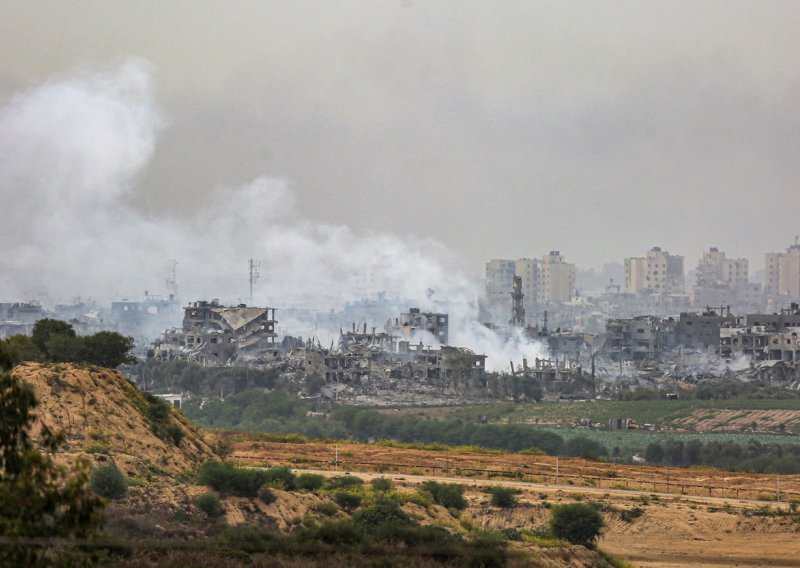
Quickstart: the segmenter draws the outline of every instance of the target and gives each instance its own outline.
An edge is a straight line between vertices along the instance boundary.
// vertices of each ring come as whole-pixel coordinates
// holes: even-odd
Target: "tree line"
[[[285,434],[293,433],[320,439],[351,439],[364,442],[385,439],[403,443],[440,444],[455,446],[475,446],[513,452],[537,450],[550,455],[583,457],[589,459],[623,459],[616,449],[583,435],[565,436],[532,425],[520,424],[482,424],[460,418],[439,420],[410,415],[397,416],[363,408],[349,406],[335,408],[322,415],[306,402],[282,392],[246,391],[223,400],[209,400],[201,407],[197,400],[184,403],[184,411],[190,418],[206,427]],[[800,444],[762,444],[755,440],[745,443],[693,440],[686,442],[668,439],[642,448],[648,463],[681,467],[704,465],[737,471],[800,473]]]
[[[66,322],[54,319],[41,319],[34,324],[31,337],[19,334],[0,341],[0,350],[6,353],[14,364],[25,361],[48,362],[67,362],[91,364],[111,368],[115,368],[125,363],[132,363],[136,361],[132,354],[134,339],[111,331],[102,331],[88,336],[78,336],[72,326]]]

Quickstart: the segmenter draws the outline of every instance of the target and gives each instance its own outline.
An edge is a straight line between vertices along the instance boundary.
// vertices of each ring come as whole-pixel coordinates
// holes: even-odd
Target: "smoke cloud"
[[[5,245],[0,251],[0,295],[5,299],[38,299],[50,304],[83,295],[104,302],[123,297],[140,298],[144,290],[163,291],[169,260],[177,260],[181,300],[220,298],[224,301],[248,301],[247,259],[260,259],[262,276],[254,296],[255,304],[330,310],[356,300],[384,298],[426,309],[445,309],[451,313],[452,342],[488,354],[491,369],[507,368],[509,360],[540,354],[541,347],[517,337],[509,344],[476,322],[478,287],[461,269],[459,256],[431,239],[355,230],[345,226],[310,222],[297,211],[291,183],[277,177],[260,177],[241,187],[215,187],[212,198],[190,217],[172,211],[148,215],[132,204],[138,181],[156,151],[158,135],[169,124],[154,101],[151,66],[145,61],[131,58],[116,69],[100,73],[77,72],[12,96],[0,107],[0,197],[6,206],[0,236]]]

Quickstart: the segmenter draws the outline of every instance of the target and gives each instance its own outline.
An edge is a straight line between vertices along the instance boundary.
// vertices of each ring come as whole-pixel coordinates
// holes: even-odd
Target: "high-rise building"
[[[556,250],[542,257],[539,266],[539,278],[536,297],[538,303],[559,302],[566,302],[572,299],[575,294],[576,269],[574,264],[566,263],[564,257]]]
[[[552,251],[540,259],[525,258],[516,260],[494,259],[486,263],[486,302],[489,309],[499,314],[505,310],[505,319],[510,318],[511,298],[514,276],[521,277],[521,290],[524,295],[524,304],[529,306],[535,303],[544,304],[552,302],[567,302],[575,295],[576,269],[574,264],[566,263],[564,257],[557,251]],[[528,311],[530,318],[534,312]]]
[[[796,243],[788,247],[785,253],[765,253],[764,289],[765,293],[788,296],[794,299],[800,299],[800,244]]]
[[[734,289],[744,286],[748,283],[748,260],[743,258],[735,259],[726,258],[725,253],[714,247],[703,253],[703,257],[699,260],[696,272],[696,287],[707,287],[724,285]]]
[[[625,270],[626,292],[633,294],[637,294],[642,292],[672,294],[685,294],[684,269],[683,256],[670,254],[659,247],[654,247],[647,252],[645,257],[633,257],[625,259]]]
[[[512,289],[514,276],[516,275],[516,270],[515,261],[502,259],[493,259],[486,263],[485,293],[487,304],[494,306],[510,305],[510,293]]]

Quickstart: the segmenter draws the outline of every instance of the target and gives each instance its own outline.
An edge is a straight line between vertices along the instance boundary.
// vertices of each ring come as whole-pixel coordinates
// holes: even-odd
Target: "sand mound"
[[[18,366],[12,371],[12,375],[33,385],[39,406],[36,410],[37,422],[33,429],[34,438],[43,424],[66,435],[67,443],[64,453],[68,456],[82,454],[97,462],[115,462],[128,476],[146,479],[161,476],[175,476],[195,469],[203,463],[216,457],[213,450],[196,427],[177,410],[170,407],[165,423],[180,428],[184,436],[177,445],[165,435],[159,437],[154,431],[149,413],[154,401],[117,371],[91,366],[26,363]]]

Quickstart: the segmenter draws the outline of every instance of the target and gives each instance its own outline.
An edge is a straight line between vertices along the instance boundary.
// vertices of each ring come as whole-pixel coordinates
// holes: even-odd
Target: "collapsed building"
[[[206,365],[224,365],[243,357],[254,357],[276,352],[275,308],[248,307],[244,303],[237,306],[222,306],[217,299],[209,301],[195,301],[185,308],[182,328],[167,330],[164,334],[164,340],[156,345],[155,356],[162,359],[180,358]]]
[[[0,303],[0,339],[4,339],[16,334],[31,335],[35,322],[45,317],[43,309],[41,305],[35,302],[12,302],[8,303]]]
[[[448,314],[429,312],[421,312],[419,308],[410,308],[408,312],[403,314],[393,322],[389,320],[385,327],[386,334],[405,338],[411,340],[420,332],[425,332],[429,333],[442,345],[447,345],[449,340],[449,322]]]
[[[166,298],[156,295],[152,295],[145,291],[144,300],[132,300],[124,299],[112,302],[108,320],[111,328],[119,333],[136,337],[140,334],[155,336],[168,327],[173,326],[177,323],[180,312],[179,305],[174,294],[169,294]]]

